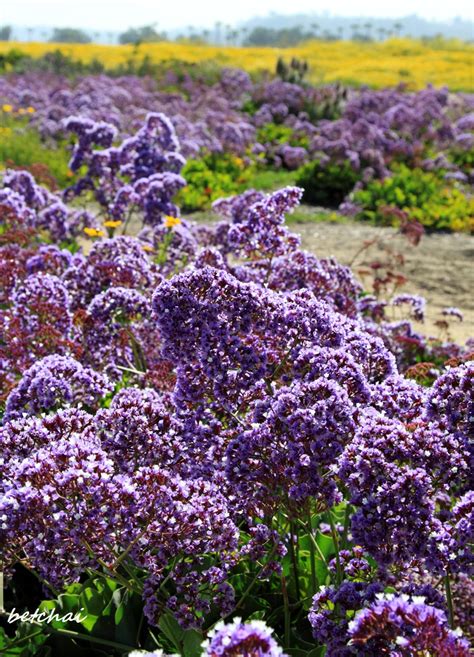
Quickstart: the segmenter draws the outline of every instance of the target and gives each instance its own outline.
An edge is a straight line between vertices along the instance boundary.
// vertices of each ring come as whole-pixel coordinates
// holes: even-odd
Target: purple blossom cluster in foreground
[[[0,385],[4,416],[0,428],[0,551],[8,578],[22,562],[56,592],[102,572],[142,601],[143,631],[151,627],[165,651],[171,649],[161,630],[172,622],[203,640],[207,657],[275,657],[292,648],[326,648],[326,657],[377,655],[469,655],[467,609],[461,590],[474,568],[472,551],[474,372],[472,345],[436,344],[420,336],[408,344],[364,292],[349,268],[301,250],[298,237],[285,226],[285,216],[298,205],[302,190],[291,186],[268,195],[253,191],[215,203],[222,220],[206,227],[181,218],[172,198],[182,160],[172,124],[163,115],[151,114],[134,136],[113,147],[110,129],[77,117],[67,124],[79,137],[74,157],[85,165],[84,185],[74,195],[91,189],[108,217],[123,217],[117,208],[133,206],[131,222],[141,219],[143,227],[136,237],[92,230],[93,246],[77,250],[77,211],[22,172],[7,172],[0,193],[1,217],[8,240],[0,248],[0,276],[5,292],[1,303]],[[401,295],[379,302],[422,319],[424,304],[421,298]],[[432,361],[433,384],[425,385],[406,374],[421,361]],[[102,225],[93,215],[85,228]],[[125,232],[126,220],[112,226]],[[408,318],[403,329],[414,334]],[[276,628],[273,635],[261,618]]]

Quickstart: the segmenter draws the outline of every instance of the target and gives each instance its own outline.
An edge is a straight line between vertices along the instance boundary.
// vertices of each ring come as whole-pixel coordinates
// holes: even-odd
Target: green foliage
[[[258,129],[257,134],[257,141],[262,144],[271,143],[283,145],[284,144],[288,144],[292,146],[296,146],[307,147],[309,144],[309,137],[304,134],[300,134],[291,127],[274,123],[268,123]]]
[[[10,25],[0,26],[0,41],[9,41],[11,38],[12,33],[12,29]]]
[[[296,172],[283,169],[258,168],[250,172],[252,173],[248,185],[249,187],[264,191],[275,191],[282,187],[295,185]]]
[[[166,40],[166,35],[163,33],[158,33],[153,25],[146,25],[146,26],[135,28],[130,28],[124,32],[119,37],[119,43],[124,44],[134,44],[158,42],[161,41]]]
[[[474,150],[470,149],[464,149],[454,148],[449,154],[450,160],[463,172],[467,175],[474,169]]]
[[[70,183],[70,174],[68,166],[68,153],[62,148],[49,148],[42,143],[39,133],[17,121],[3,119],[0,129],[0,168],[10,166],[31,169],[40,166],[46,175],[40,182],[44,182],[52,188],[56,181],[62,188]]]
[[[398,165],[392,176],[383,180],[373,180],[362,190],[356,191],[352,196],[353,202],[362,208],[357,217],[377,223],[393,223],[397,213],[388,212],[389,208],[397,208],[405,213],[408,218],[417,220],[428,228],[455,231],[472,231],[474,227],[474,200],[453,184],[443,180],[442,175],[415,169],[410,169],[404,165]]]
[[[54,28],[53,33],[50,39],[50,42],[57,43],[81,43],[83,44],[91,42],[91,39],[87,33],[80,29],[74,28],[65,27],[63,28]]]
[[[251,170],[245,166],[240,158],[229,155],[218,155],[209,154],[198,160],[192,159],[188,160],[181,173],[188,185],[177,194],[177,202],[184,211],[194,211],[209,208],[212,202],[221,197],[237,193],[245,188],[250,176]]]
[[[315,38],[315,33],[312,31],[306,31],[299,26],[279,29],[275,29],[268,27],[254,27],[245,40],[244,45],[253,46],[266,46],[289,47]]]
[[[318,159],[303,166],[298,172],[296,184],[304,188],[303,200],[307,203],[327,207],[337,207],[351,191],[360,178],[360,173],[354,170],[349,162],[331,163],[323,166]]]
[[[293,57],[288,65],[281,56],[279,57],[276,66],[276,75],[286,82],[301,84],[309,69],[308,64],[306,60],[300,60],[294,57]]]
[[[13,48],[3,54],[0,54],[0,71],[4,71],[9,70],[17,66],[19,62],[26,58],[28,56],[20,50]]]

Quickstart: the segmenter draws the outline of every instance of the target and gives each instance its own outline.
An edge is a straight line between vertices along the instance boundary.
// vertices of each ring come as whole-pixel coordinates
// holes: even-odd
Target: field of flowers
[[[415,331],[412,322],[424,317],[425,300],[401,291],[402,282],[390,268],[366,290],[349,267],[305,251],[286,221],[303,199],[370,221],[396,225],[409,244],[417,244],[425,230],[472,230],[473,96],[434,88],[355,91],[338,85],[312,86],[275,79],[252,80],[243,70],[224,69],[214,81],[168,71],[163,79],[88,75],[70,80],[47,71],[0,77],[0,157],[5,164],[0,189],[0,565],[5,577],[5,611],[0,611],[0,654],[9,657],[165,657],[469,657],[473,625],[473,494],[474,344],[431,339]],[[193,220],[188,211],[211,206],[216,220],[207,224]],[[463,320],[457,307],[444,308],[444,323]],[[38,160],[43,152],[58,163],[55,170]],[[266,176],[270,191],[251,188]]]
[[[429,83],[439,86],[446,85],[453,91],[473,91],[474,85],[472,66],[473,46],[459,41],[434,41],[428,44],[408,39],[392,39],[382,43],[331,42],[315,41],[292,48],[279,49],[273,48],[225,47],[195,44],[161,43],[141,45],[138,52],[132,45],[62,44],[0,42],[0,55],[14,47],[36,58],[57,47],[65,54],[84,62],[99,60],[109,67],[114,67],[131,59],[141,59],[145,54],[154,62],[163,62],[175,60],[191,63],[210,62],[226,66],[242,68],[250,72],[274,70],[278,57],[305,59],[309,64],[311,81],[315,83],[326,83],[339,82],[377,87],[405,83],[412,89],[421,89]]]

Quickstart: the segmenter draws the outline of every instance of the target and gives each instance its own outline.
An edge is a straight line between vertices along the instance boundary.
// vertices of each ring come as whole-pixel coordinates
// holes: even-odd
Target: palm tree
[[[403,24],[399,22],[395,22],[393,26],[394,31],[397,36],[400,36],[401,31],[403,27]]]
[[[222,23],[221,21],[217,21],[215,24],[215,40],[217,45],[220,45],[221,41],[221,33]]]

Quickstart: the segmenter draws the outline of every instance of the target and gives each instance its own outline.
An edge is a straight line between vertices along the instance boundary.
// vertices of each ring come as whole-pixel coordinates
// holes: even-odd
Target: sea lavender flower
[[[394,306],[399,306],[405,304],[410,305],[412,314],[414,319],[421,322],[424,321],[424,316],[426,304],[426,300],[424,298],[417,295],[405,294],[400,294],[392,298],[391,303]]]
[[[210,633],[207,640],[203,644],[205,657],[284,657],[284,653],[273,638],[271,629],[262,621],[251,621],[247,623],[243,623],[240,618],[235,618],[232,623],[226,624],[221,620]]]
[[[389,654],[398,657],[420,657],[426,654],[435,654],[440,657],[468,657],[470,653],[468,642],[456,632],[450,630],[444,612],[425,603],[423,598],[412,598],[405,596],[384,595],[364,610],[359,612],[349,626],[351,645],[357,649],[356,654],[369,656]]]
[[[120,367],[136,368],[139,372],[145,372],[147,368],[142,347],[137,332],[138,327],[151,317],[151,303],[144,295],[137,291],[126,287],[112,287],[94,297],[89,305],[83,318],[83,339],[86,352],[85,357],[89,362],[109,373],[109,375],[120,377]],[[158,338],[150,333],[149,338]]]
[[[86,306],[96,295],[110,287],[124,287],[139,290],[146,290],[157,284],[161,278],[140,241],[136,238],[125,236],[119,236],[113,238],[101,240],[95,243],[87,257],[81,260],[75,261],[62,277],[71,297],[71,305],[74,310]]]
[[[426,406],[426,414],[429,419],[436,419],[446,423],[450,430],[462,433],[466,438],[473,435],[474,431],[474,363],[469,362],[458,367],[450,368],[441,376],[437,380],[427,395]]]
[[[54,329],[64,336],[68,335],[72,327],[72,316],[70,310],[70,300],[65,284],[56,276],[40,273],[29,276],[16,288],[11,297],[12,312],[20,318],[26,330],[32,334],[39,331],[40,327],[46,325],[53,325]]]
[[[463,321],[464,317],[462,312],[456,307],[447,307],[442,309],[442,315],[448,317],[455,317],[461,322]]]
[[[325,475],[327,468],[337,457],[354,432],[353,406],[345,390],[334,381],[329,381],[322,377],[308,383],[297,382],[287,387],[280,388],[274,397],[257,404],[251,422],[253,428],[239,434],[229,445],[227,453],[227,476],[245,503],[263,507],[281,502],[288,497],[300,502],[310,497],[323,498],[330,505],[339,498],[333,481]]]
[[[348,645],[350,638],[348,634],[349,623],[348,618],[348,612],[353,612],[362,609],[364,605],[372,602],[376,599],[376,595],[384,589],[379,582],[370,583],[345,581],[339,586],[324,586],[314,595],[308,617],[313,632],[313,636],[319,644],[326,645],[326,657],[349,657],[354,654]]]
[[[179,471],[184,464],[186,452],[189,456],[190,449],[181,438],[182,426],[175,416],[169,396],[161,395],[152,389],[124,388],[116,394],[108,408],[99,410],[94,419],[94,425],[105,449],[120,470],[132,473],[141,466],[157,464]]]
[[[285,214],[293,210],[298,204],[302,195],[302,189],[295,187],[288,187],[268,195],[264,200],[255,203],[249,208],[244,219],[230,228],[228,236],[229,246],[238,254],[242,253],[249,257],[254,257],[257,253],[260,257],[271,258],[283,255],[296,249],[299,244],[299,238],[294,234],[290,233],[284,225]]]
[[[6,403],[4,419],[6,421],[20,417],[25,414],[32,415],[52,411],[63,406],[68,406],[72,405],[77,407],[96,408],[101,399],[112,389],[106,376],[83,366],[73,358],[64,356],[51,355],[44,358],[36,363],[27,370],[16,387],[9,395]]]

